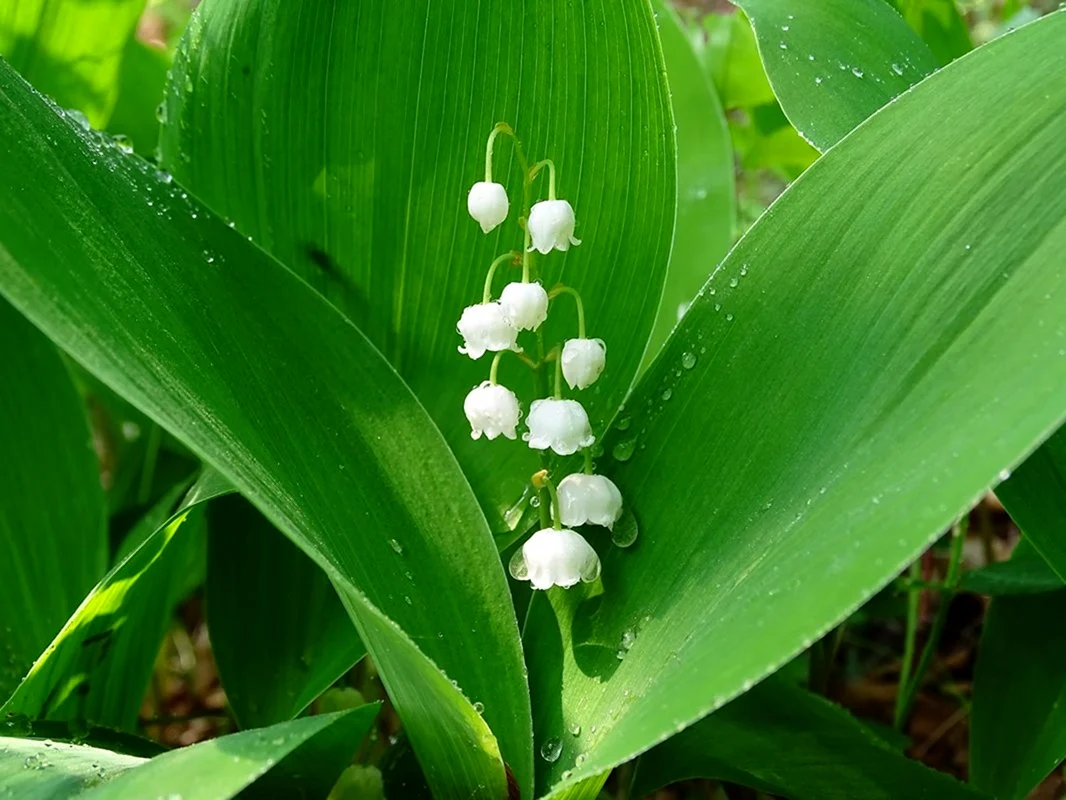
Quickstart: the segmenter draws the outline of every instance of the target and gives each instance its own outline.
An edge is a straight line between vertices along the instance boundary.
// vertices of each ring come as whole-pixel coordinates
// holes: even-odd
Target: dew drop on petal
[[[562,744],[559,738],[554,737],[548,739],[541,745],[540,752],[542,758],[549,763],[553,763],[559,759],[562,751]]]
[[[528,568],[524,558],[523,548],[519,547],[512,556],[509,562],[508,568],[511,575],[515,580],[524,580],[528,579]]]
[[[593,556],[583,567],[581,571],[581,580],[585,583],[592,583],[599,579],[601,572],[601,563],[599,557],[593,554]]]

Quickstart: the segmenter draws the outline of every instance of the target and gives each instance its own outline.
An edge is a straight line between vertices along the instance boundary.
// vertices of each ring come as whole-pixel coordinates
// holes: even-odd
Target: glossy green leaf
[[[1066,581],[1066,427],[1053,435],[996,489],[997,496],[1027,539],[1061,580]]]
[[[209,509],[209,565],[206,590],[208,625],[212,635],[213,651],[230,708],[242,727],[261,727],[294,718],[367,652],[327,575],[245,500],[236,496],[214,502]]]
[[[632,796],[640,798],[667,784],[689,778],[715,778],[794,800],[900,800],[978,800],[981,795],[947,775],[935,771],[909,759],[888,746],[842,708],[778,678],[772,678],[644,755],[639,763]]]
[[[946,64],[970,51],[973,47],[967,23],[960,12],[955,0],[889,0],[912,28],[926,43],[940,64]]]
[[[724,107],[728,109],[737,108],[752,108],[774,102],[775,96],[761,63],[754,33],[746,17],[739,12],[725,14],[709,14],[704,17],[703,24],[707,38],[706,43],[698,51],[706,71],[710,75]]]
[[[961,590],[994,596],[1004,595],[1035,594],[1066,588],[1066,581],[1056,573],[1046,560],[1027,539],[1022,539],[1015,548],[1009,560],[991,564],[985,567],[963,573],[960,583]],[[1024,462],[1028,463],[1045,451],[1046,443]]]
[[[0,737],[0,789],[5,797],[20,800],[62,800],[69,797],[81,796],[85,791],[109,781],[126,771],[144,764],[146,759],[83,744],[75,744],[44,739]]]
[[[134,727],[165,631],[169,625],[175,605],[189,589],[186,580],[190,560],[203,551],[203,529],[197,526],[196,506],[229,489],[220,485],[209,476],[191,489],[179,509],[170,515],[175,495],[167,495],[149,515],[150,522],[165,517],[166,521],[147,536],[148,526],[132,532],[133,549],[99,581],[33,665],[32,669],[1,711],[34,719],[85,721],[118,728]]]
[[[60,106],[80,110],[94,126],[102,126],[107,122],[118,92],[118,76],[124,49],[131,38],[146,0],[6,0],[0,8],[0,54],[40,91],[54,99]]]
[[[732,145],[723,110],[715,89],[706,76],[678,19],[677,14],[664,0],[656,0],[655,6],[675,114],[678,155],[678,214],[667,277],[646,358],[650,360],[659,350],[682,313],[709,275],[708,264],[714,264],[725,255],[732,240],[735,218],[735,189]]]
[[[0,301],[0,453],[5,454],[0,460],[0,702],[8,697],[30,666],[106,569],[108,554],[105,501],[85,411],[69,374],[54,346],[6,302]]]
[[[299,279],[199,205],[178,185],[54,112],[9,70],[0,65],[0,159],[6,166],[0,177],[0,290],[84,366],[175,435],[226,477],[328,574],[348,605],[439,796],[498,795],[505,783],[504,757],[522,786],[529,786],[532,769],[529,708],[517,627],[503,572],[488,526],[443,439],[401,380],[359,331]],[[484,718],[475,711],[473,701],[484,703]]]
[[[752,22],[769,79],[786,114],[803,137],[820,150],[827,149],[891,99],[934,71],[938,65],[931,52],[884,0],[824,0],[814,3],[798,0],[738,0]]]
[[[582,292],[591,336],[605,339],[610,355],[604,375],[582,399],[598,434],[623,400],[641,361],[662,291],[674,223],[676,169],[670,107],[652,13],[645,0],[537,0],[531,3],[418,0],[400,9],[393,0],[244,1],[201,5],[175,58],[161,146],[165,163],[178,179],[328,298],[360,327],[402,375],[444,433],[496,531],[513,524],[507,515],[541,462],[534,452],[506,441],[472,441],[461,403],[469,390],[487,378],[489,358],[475,362],[459,355],[456,323],[464,307],[480,301],[486,269],[496,255],[521,246],[521,178],[509,139],[498,140],[493,178],[506,183],[511,201],[511,218],[486,238],[465,210],[466,192],[484,176],[485,139],[500,119],[513,125],[531,161],[551,157],[558,169],[558,192],[575,206],[580,247],[535,260],[547,288],[562,279]],[[569,297],[542,328],[548,347],[577,333]],[[530,372],[514,359],[502,364],[500,378],[527,402],[536,396]],[[547,185],[538,178],[536,199],[546,197]],[[495,287],[518,278],[513,268]],[[526,344],[536,353],[536,338],[530,333]]]
[[[371,704],[349,711],[302,718],[271,727],[246,731],[206,741],[159,755],[105,784],[78,796],[87,800],[127,800],[131,798],[180,797],[184,800],[227,800],[245,792],[254,797],[323,797],[322,786],[329,788],[350,761],[378,711],[378,704]],[[303,775],[305,780],[298,788],[303,794],[293,792],[293,774]]]
[[[561,736],[564,751],[556,763],[540,763],[539,786],[598,774],[707,714],[803,650],[890,580],[984,492],[1062,422],[1064,411],[1066,308],[1066,199],[1057,176],[1066,168],[1066,83],[1054,79],[1066,66],[1066,15],[1060,12],[1004,37],[943,69],[875,115],[806,171],[730,253],[627,402],[625,423],[606,437],[602,468],[615,479],[641,526],[635,546],[619,550],[601,540],[602,590],[549,593],[557,613],[536,602],[526,627],[537,744]]]
[[[1062,620],[1066,617],[1066,589],[1039,595],[995,598],[985,619],[974,680],[970,751],[970,773],[973,784],[997,800],[1021,800],[1066,757],[1066,643],[1061,635]]]

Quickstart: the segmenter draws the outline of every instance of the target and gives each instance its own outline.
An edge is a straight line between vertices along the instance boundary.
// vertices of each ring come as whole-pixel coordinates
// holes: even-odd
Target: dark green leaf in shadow
[[[261,727],[294,718],[367,652],[327,575],[244,499],[234,495],[209,505],[209,553],[207,587],[207,615],[213,650],[230,708],[243,728]]]
[[[984,567],[963,573],[960,585],[961,590],[993,596],[1029,594],[1035,594],[1066,588],[1066,583],[1039,553],[1029,540],[1023,538],[1016,546],[1009,560],[991,564]],[[1026,464],[1043,451],[1042,447],[1024,463]]]
[[[144,537],[147,527],[133,533],[132,549],[92,590],[41,655],[1,712],[27,717],[88,722],[119,728],[133,728],[164,635],[176,604],[189,589],[187,578],[191,564],[204,550],[204,532],[196,506],[212,497],[214,491],[231,491],[207,480],[194,486],[177,512],[169,513],[175,495],[166,496],[149,515],[154,519],[167,515],[166,522]]]
[[[896,8],[906,21],[928,46],[940,64],[946,64],[970,51],[973,47],[967,22],[960,12],[955,0],[887,0]]]
[[[106,569],[108,556],[105,501],[85,410],[67,370],[54,346],[7,302],[0,300],[0,529],[0,701],[6,700],[30,666]]]
[[[794,800],[964,800],[979,800],[981,795],[952,778],[909,759],[889,747],[844,710],[822,698],[779,679],[771,678],[716,712],[646,753],[639,762],[633,795],[640,798],[667,784],[690,778],[715,778]]]

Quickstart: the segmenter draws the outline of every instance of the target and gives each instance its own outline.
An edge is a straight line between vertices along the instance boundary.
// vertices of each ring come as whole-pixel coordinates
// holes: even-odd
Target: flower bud
[[[488,233],[505,220],[509,210],[509,202],[504,186],[498,183],[485,181],[481,181],[474,184],[469,191],[467,202],[468,212],[480,225],[484,233]]]
[[[532,449],[544,450],[550,448],[559,455],[569,455],[594,443],[595,439],[591,431],[589,420],[585,411],[578,401],[548,398],[533,401],[527,419],[528,432],[522,436]]]
[[[470,391],[464,402],[464,411],[472,429],[471,437],[476,440],[484,434],[490,441],[501,435],[513,440],[517,438],[516,429],[519,421],[520,413],[519,403],[513,391],[503,386],[485,381]]]
[[[512,576],[519,580],[529,580],[534,589],[546,590],[554,586],[569,588],[580,581],[593,582],[600,576],[600,560],[595,551],[581,535],[571,530],[547,528],[538,531],[529,538],[511,561],[510,568]]]
[[[512,282],[503,289],[499,301],[506,321],[518,330],[536,330],[546,319],[549,299],[547,293],[539,282],[528,283]]]
[[[545,200],[533,205],[528,220],[528,227],[532,242],[532,248],[543,254],[549,253],[553,248],[562,251],[568,250],[571,245],[579,245],[581,241],[574,237],[575,221],[574,210],[567,200]]]
[[[468,355],[473,359],[478,359],[487,351],[520,350],[516,344],[517,330],[505,320],[502,307],[496,302],[491,302],[473,305],[465,308],[457,325],[457,329],[465,341],[465,347],[459,347],[459,352]]]
[[[585,389],[596,381],[605,367],[606,347],[602,339],[570,339],[565,342],[561,356],[562,373],[570,388]]]
[[[560,523],[569,527],[587,523],[612,528],[622,513],[622,496],[616,485],[605,476],[576,473],[566,477],[559,483],[557,491],[560,505]]]

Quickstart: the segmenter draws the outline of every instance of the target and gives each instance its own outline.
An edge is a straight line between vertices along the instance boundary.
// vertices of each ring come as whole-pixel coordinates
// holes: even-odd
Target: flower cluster
[[[500,133],[511,137],[523,176],[524,208],[517,222],[524,233],[524,248],[498,256],[488,268],[481,302],[465,308],[456,327],[464,342],[458,351],[476,360],[491,351],[494,355],[487,380],[469,391],[463,406],[474,439],[503,437],[516,440],[522,408],[516,393],[497,382],[500,359],[509,352],[535,372],[540,394],[547,395],[546,370],[554,364],[554,393],[531,400],[522,439],[531,448],[542,452],[542,470],[533,476],[533,485],[542,499],[542,527],[520,548],[510,566],[515,579],[530,580],[536,590],[597,580],[601,566],[596,552],[573,527],[590,524],[611,528],[622,514],[622,496],[612,480],[594,473],[590,448],[595,441],[587,413],[580,401],[563,397],[563,381],[572,390],[585,390],[599,379],[607,361],[604,340],[586,337],[584,306],[577,290],[560,284],[547,291],[538,279],[534,253],[543,256],[582,244],[574,235],[577,220],[570,202],[556,198],[556,170],[551,159],[530,166],[511,127],[499,122],[490,133],[486,147],[485,179],[470,187],[466,208],[486,235],[504,222],[511,211],[505,186],[492,180],[493,143]],[[546,350],[542,328],[556,298],[570,295],[577,305],[577,336]],[[583,451],[585,471],[565,476],[556,486],[548,475],[549,452],[566,457]],[[521,280],[507,283],[494,300],[493,283],[498,267],[507,262],[522,268]],[[533,180],[546,168],[549,176],[548,198],[531,204]],[[532,340],[525,349],[519,345],[519,336],[525,331]]]

